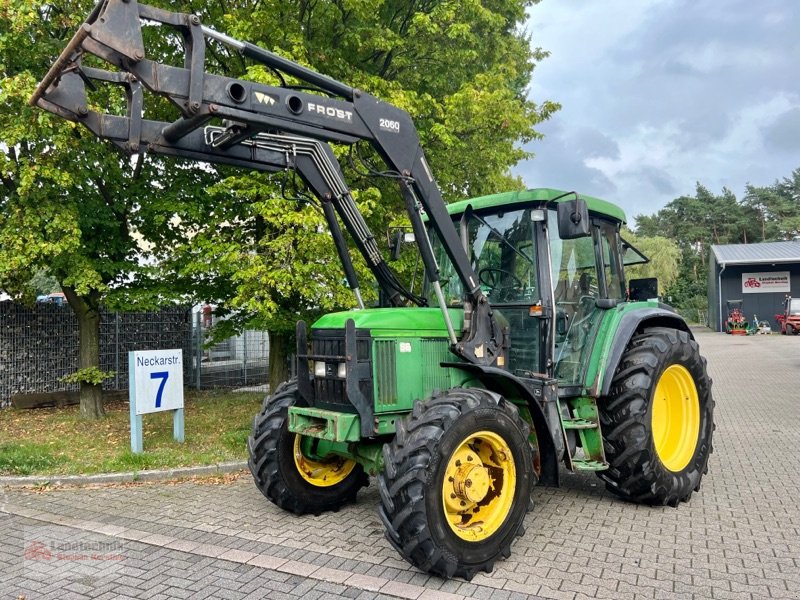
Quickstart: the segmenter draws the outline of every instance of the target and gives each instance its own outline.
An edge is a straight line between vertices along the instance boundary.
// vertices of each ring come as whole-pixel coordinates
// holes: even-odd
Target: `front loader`
[[[74,36],[32,96],[31,103],[82,125],[127,153],[150,152],[265,171],[295,170],[320,202],[357,309],[325,315],[311,325],[297,323],[297,377],[279,386],[264,402],[249,439],[249,465],[258,489],[274,504],[299,515],[339,509],[375,476],[388,542],[411,563],[433,575],[470,578],[509,554],[530,506],[534,484],[558,485],[562,470],[596,472],[614,494],[638,503],[676,506],[699,489],[711,450],[714,405],[704,359],[684,319],[655,299],[638,301],[637,282],[625,283],[624,265],[645,259],[619,235],[625,216],[619,208],[600,199],[549,189],[498,194],[445,205],[409,114],[386,102],[246,42],[238,41],[203,25],[198,16],[166,11],[129,0],[102,0]],[[425,287],[415,294],[398,279],[356,206],[330,143],[352,145],[361,142],[371,144],[400,188],[425,274]],[[205,71],[206,44],[219,44],[302,82],[302,88],[268,86]],[[142,37],[142,20],[182,35],[186,52],[184,67],[170,66],[149,59]],[[344,232],[348,234],[381,289],[382,306],[366,309]],[[102,85],[121,86],[129,103],[126,115],[107,114],[89,102],[86,91]],[[145,97],[165,97],[178,113],[172,121],[149,120]]]

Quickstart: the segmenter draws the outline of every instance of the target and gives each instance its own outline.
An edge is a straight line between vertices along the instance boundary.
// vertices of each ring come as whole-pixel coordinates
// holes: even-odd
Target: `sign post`
[[[182,349],[173,350],[157,350],[129,352],[129,390],[130,412],[131,448],[133,453],[143,453],[143,436],[142,415],[157,412],[169,410],[173,411],[173,438],[179,442],[184,442],[184,410]]]

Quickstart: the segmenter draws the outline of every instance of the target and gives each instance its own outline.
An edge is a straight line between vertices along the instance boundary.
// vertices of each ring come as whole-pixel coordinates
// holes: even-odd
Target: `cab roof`
[[[460,201],[447,205],[448,214],[455,215],[460,214],[470,205],[476,210],[501,206],[508,206],[537,201],[549,202],[567,193],[561,190],[548,188],[538,188],[529,190],[508,192],[490,195]],[[623,209],[607,201],[578,193],[580,198],[586,201],[589,211],[625,223],[626,219]],[[575,197],[571,194],[563,197],[555,202],[567,201]]]

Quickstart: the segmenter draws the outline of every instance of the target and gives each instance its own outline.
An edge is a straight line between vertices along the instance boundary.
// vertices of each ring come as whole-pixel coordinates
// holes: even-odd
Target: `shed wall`
[[[751,322],[756,314],[759,320],[769,320],[774,332],[779,329],[774,315],[782,313],[783,303],[786,294],[782,292],[762,293],[742,293],[742,273],[789,271],[791,292],[788,293],[793,296],[800,296],[800,264],[764,265],[729,265],[721,274],[721,286],[722,312],[720,317],[719,297],[716,290],[717,280],[721,267],[714,262],[712,254],[709,287],[709,306],[710,314],[714,317],[709,321],[716,324],[717,331],[722,331],[722,323],[727,316],[726,301],[739,299],[743,300],[743,310],[746,318]]]

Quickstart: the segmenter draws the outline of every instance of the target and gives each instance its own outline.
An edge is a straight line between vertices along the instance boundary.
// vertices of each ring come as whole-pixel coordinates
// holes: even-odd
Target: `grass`
[[[259,409],[263,395],[252,393],[210,392],[187,392],[185,404],[185,441],[182,445],[172,439],[172,412],[144,415],[144,453],[136,455],[130,451],[129,411],[127,403],[116,401],[106,402],[107,418],[101,421],[84,421],[79,418],[78,407],[26,410],[0,409],[0,475],[58,475],[132,471],[211,464],[246,459],[246,443],[253,417]]]

